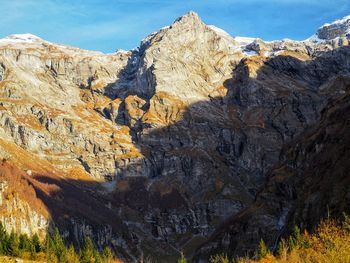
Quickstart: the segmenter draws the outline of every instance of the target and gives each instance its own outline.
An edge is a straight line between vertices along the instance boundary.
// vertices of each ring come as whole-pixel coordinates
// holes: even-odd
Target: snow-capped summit
[[[2,39],[0,39],[0,41],[15,42],[24,42],[31,43],[35,41],[41,41],[43,40],[39,37],[35,35],[28,33],[24,33],[26,34],[16,34],[10,35]]]
[[[331,23],[324,24],[323,26],[319,28],[316,34],[317,38],[321,40],[330,40],[341,37],[345,37],[350,34],[350,15],[335,21]]]
[[[226,31],[213,25],[209,25],[207,26],[218,34],[224,37],[231,37]]]
[[[43,43],[49,43],[39,37],[29,33],[24,33],[26,34],[16,34],[10,35],[0,39],[0,46],[9,46],[18,48],[29,47],[33,48],[37,48],[41,47]]]
[[[336,20],[331,23],[326,23],[320,28],[324,27],[328,27],[327,26],[344,24],[344,23],[349,22],[350,18],[350,15],[344,17],[340,19],[338,19]]]
[[[46,52],[46,48],[50,46],[51,47],[55,47],[57,52],[72,53],[82,52],[91,54],[92,55],[99,55],[103,53],[96,51],[91,51],[73,47],[66,45],[51,42],[43,39],[35,35],[28,33],[24,34],[13,34],[0,39],[0,48],[7,47],[17,49],[34,49],[38,52]]]

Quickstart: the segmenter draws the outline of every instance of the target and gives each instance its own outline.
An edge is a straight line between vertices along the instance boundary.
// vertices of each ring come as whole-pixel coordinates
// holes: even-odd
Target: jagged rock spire
[[[204,26],[204,24],[198,14],[192,11],[191,11],[186,14],[176,19],[173,24],[172,27],[179,26],[193,27]]]
[[[194,21],[198,22],[196,21],[202,22],[201,18],[199,16],[196,12],[192,11],[189,11],[189,12],[182,16],[176,19],[175,22],[180,21],[185,22]]]

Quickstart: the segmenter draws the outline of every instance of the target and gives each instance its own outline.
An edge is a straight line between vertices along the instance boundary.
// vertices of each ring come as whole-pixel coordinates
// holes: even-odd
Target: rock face
[[[255,202],[249,207],[225,222],[197,251],[197,260],[204,258],[209,254],[225,252],[231,255],[253,254],[257,244],[261,238],[267,241],[270,248],[275,249],[280,238],[289,235],[292,228],[298,224],[301,228],[312,229],[322,218],[333,217],[341,217],[343,212],[349,212],[350,180],[349,175],[350,137],[347,131],[349,127],[350,101],[350,77],[339,77],[330,85],[331,89],[338,89],[343,91],[340,97],[330,100],[328,104],[324,109],[319,124],[309,129],[292,143],[284,147],[281,156],[281,161],[272,168],[267,174],[267,180],[265,185],[257,196]]]
[[[350,33],[350,16],[348,16],[336,21],[331,24],[326,24],[317,31],[317,34],[320,39],[330,40],[341,37],[347,37]]]
[[[320,160],[327,141],[313,142],[309,137],[310,127],[320,127],[316,131],[327,131],[332,122],[342,121],[347,112],[348,77],[350,73],[349,25],[346,18],[320,28],[316,35],[303,42],[288,40],[268,42],[262,40],[230,36],[220,29],[204,24],[196,13],[191,12],[176,20],[171,26],[150,35],[141,42],[139,49],[111,54],[104,54],[50,43],[30,34],[10,36],[0,41],[0,157],[4,159],[1,170],[9,169],[1,180],[0,219],[12,228],[31,234],[58,225],[67,239],[77,244],[90,235],[98,246],[111,245],[121,258],[132,262],[143,253],[168,262],[176,262],[177,250],[184,250],[189,257],[196,252],[196,258],[203,259],[206,254],[225,249],[237,254],[253,251],[262,234],[271,245],[296,221],[309,226],[322,217],[323,213],[313,213],[316,200],[323,200],[319,208],[331,200],[335,205],[341,198],[330,191],[331,199],[325,199],[317,189],[310,190],[310,196],[306,196],[301,189],[304,182],[300,177],[307,176],[316,181],[318,175],[312,166],[306,173],[306,166],[313,154],[304,157],[307,151],[316,151],[315,160]],[[13,201],[5,201],[7,185],[13,184],[10,173],[18,175],[21,183],[30,185],[32,199],[40,205],[35,206],[27,197],[14,193]],[[280,179],[275,167],[289,162],[294,170]],[[325,117],[326,112],[330,114],[334,109],[345,111],[334,119]],[[343,129],[338,128],[332,136],[341,138]],[[311,149],[300,146],[305,144],[303,140],[310,141]],[[9,215],[17,207],[21,213]],[[285,149],[292,149],[293,154],[287,154]],[[278,180],[287,180],[281,187]],[[322,171],[322,177],[327,175],[328,171]],[[342,148],[337,144],[334,151]]]

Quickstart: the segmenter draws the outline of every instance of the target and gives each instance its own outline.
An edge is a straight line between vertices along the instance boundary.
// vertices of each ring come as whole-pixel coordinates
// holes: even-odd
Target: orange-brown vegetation
[[[306,231],[298,237],[290,237],[288,241],[282,240],[279,245],[277,251],[273,253],[267,250],[263,256],[259,259],[240,258],[237,260],[230,260],[226,255],[215,255],[210,258],[210,263],[229,263],[233,262],[244,263],[331,263],[346,263],[350,262],[350,219],[345,215],[345,220],[341,222],[337,220],[330,219],[322,221],[314,232],[311,234]],[[259,256],[259,250],[257,254]]]
[[[16,194],[22,200],[26,201],[29,206],[36,212],[45,216],[48,216],[48,212],[45,205],[37,196],[30,179],[30,175],[29,175],[16,167],[12,165],[6,160],[2,160],[0,163],[0,181],[7,183],[7,187],[5,191],[5,198],[8,199],[13,198]]]
[[[10,154],[11,154],[10,163],[15,166],[16,166],[22,170],[30,170],[36,173],[51,175],[57,175],[59,174],[50,162],[40,158],[34,154],[26,151],[22,148],[14,144],[1,139],[0,140],[0,149]]]

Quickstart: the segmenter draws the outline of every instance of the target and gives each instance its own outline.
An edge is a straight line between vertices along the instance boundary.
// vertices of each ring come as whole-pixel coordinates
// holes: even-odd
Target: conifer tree
[[[94,257],[94,246],[91,239],[90,238],[86,238],[83,248],[81,251],[81,255],[80,257],[81,263],[89,263],[94,262],[95,258]]]
[[[8,235],[1,221],[0,224],[0,254],[5,254],[7,251],[7,244],[9,236]]]
[[[14,231],[11,231],[11,233],[9,237],[7,247],[7,251],[8,255],[13,256],[18,256],[19,254],[19,239],[17,235],[16,235]]]
[[[58,258],[65,252],[65,245],[63,240],[61,236],[57,227],[54,230],[54,232],[52,238],[54,246],[55,253]]]
[[[48,233],[46,237],[45,244],[45,251],[46,259],[48,262],[52,262],[54,263],[58,262],[58,260],[55,251],[53,239],[52,239],[50,234]]]
[[[31,243],[29,254],[30,254],[30,259],[33,260],[37,259],[37,253],[39,252],[36,252],[35,246]]]
[[[98,250],[96,249],[92,250],[94,251],[93,256],[94,261],[92,262],[97,263],[103,263],[105,262],[102,256]]]
[[[79,263],[80,261],[79,262],[79,257],[74,248],[72,244],[70,244],[69,248],[67,250],[67,263]]]
[[[36,233],[32,236],[31,241],[33,248],[34,246],[34,251],[37,253],[42,251],[42,250],[39,238],[37,234]]]
[[[48,233],[44,242],[41,243],[37,234],[34,234],[31,238],[26,234],[17,235],[13,230],[9,236],[0,221],[0,255],[20,256],[26,258],[35,259],[39,258],[43,259],[42,255],[38,256],[43,250],[46,262],[55,263],[113,263],[113,254],[110,248],[107,247],[101,252],[95,248],[91,238],[86,238],[83,248],[77,252],[72,244],[68,248],[65,244],[64,241],[57,228],[56,227],[52,235]]]
[[[293,233],[292,232],[292,237],[295,239],[296,243],[296,244],[300,244],[302,240],[302,237],[300,229],[298,226],[294,226]]]
[[[302,242],[302,236],[300,230],[301,229],[297,226],[294,226],[293,231],[290,237],[289,236],[288,245],[289,251],[291,251],[297,247],[297,246],[300,247],[303,245]]]
[[[275,251],[276,256],[280,257],[281,255],[282,257],[284,246],[283,248],[283,243],[280,241],[277,246],[276,253]]]
[[[265,257],[268,253],[269,252],[265,243],[263,239],[261,239],[259,243],[257,254],[257,257],[259,260]]]
[[[183,253],[181,251],[181,256],[179,260],[178,259],[178,263],[186,263],[187,262],[185,257]]]
[[[19,250],[24,251],[28,251],[28,253],[31,249],[31,241],[28,236],[27,234],[20,234],[19,239]]]
[[[113,254],[110,248],[109,247],[105,247],[102,253],[103,257],[105,263],[111,263],[113,259]]]

